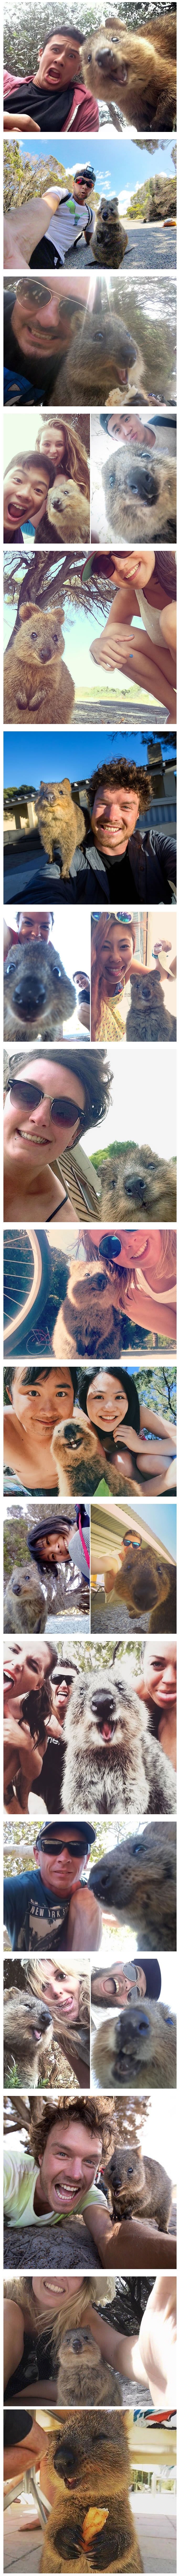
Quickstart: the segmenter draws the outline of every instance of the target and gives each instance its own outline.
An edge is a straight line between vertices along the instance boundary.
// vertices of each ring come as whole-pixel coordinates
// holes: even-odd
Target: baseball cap
[[[147,1998],[151,1999],[158,2000],[161,1992],[161,1974],[158,1961],[156,1957],[136,1957],[135,1966],[137,1971],[139,1966],[143,1969],[146,1977],[146,1990]]]
[[[89,1821],[77,1820],[72,1818],[68,1820],[62,1817],[52,1821],[50,1818],[47,1824],[43,1824],[36,1837],[36,1847],[46,1849],[53,1848],[58,1850],[58,1846],[61,1844],[63,1835],[64,1840],[71,1830],[78,1836],[78,1842],[82,1845],[82,1849],[87,1851],[87,1848],[96,1843],[96,1833]]]
[[[78,164],[73,166],[73,177],[78,178],[79,182],[86,183],[86,182],[90,185],[95,185],[95,181],[96,175],[93,168],[91,164],[81,165]]]

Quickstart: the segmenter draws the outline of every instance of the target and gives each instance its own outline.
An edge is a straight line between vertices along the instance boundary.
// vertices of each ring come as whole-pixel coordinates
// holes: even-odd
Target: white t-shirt
[[[10,2137],[9,2141],[4,2150],[4,2214],[10,2225],[47,2224],[52,2222],[63,2225],[65,2212],[60,2213],[50,2210],[43,2213],[43,2209],[37,2213],[34,2207],[34,2197],[39,2168],[30,2150],[25,2154],[23,2146],[15,2146],[14,2139]],[[105,2213],[106,2207],[104,2196],[97,2188],[96,2184],[91,2184],[89,2191],[85,2191],[78,2203],[77,2213],[73,2201],[72,2210],[68,2209],[68,2218],[81,2214],[94,2204],[102,2206]]]
[[[54,247],[57,251],[63,266],[65,259],[65,253],[75,247],[77,239],[81,237],[84,226],[89,226],[89,235],[94,230],[94,220],[89,205],[85,203],[82,208],[77,204],[72,196],[64,191],[59,192],[59,209],[53,214],[44,238],[52,241]]]

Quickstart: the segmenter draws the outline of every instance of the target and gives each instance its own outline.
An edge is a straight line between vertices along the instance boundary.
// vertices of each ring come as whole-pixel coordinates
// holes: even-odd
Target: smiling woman
[[[108,1107],[111,1077],[104,1052],[100,1058],[92,1048],[90,1057],[83,1047],[79,1056],[78,1050],[52,1053],[17,1060],[17,1072],[15,1055],[10,1062],[4,1108],[4,1214],[8,1217],[36,1217],[37,1211],[44,1219],[53,1217],[59,1210],[63,1219],[65,1207],[68,1217],[73,1218],[76,1209],[60,1176],[60,1157],[69,1146],[76,1148],[93,1114],[93,1125],[97,1125]]]

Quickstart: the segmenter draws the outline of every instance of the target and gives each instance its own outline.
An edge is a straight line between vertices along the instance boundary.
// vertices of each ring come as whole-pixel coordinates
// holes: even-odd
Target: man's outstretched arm
[[[156,2268],[172,2270],[176,2269],[176,2240],[170,2236],[160,2232],[147,2221],[134,2220],[115,2222],[110,2216],[105,2203],[102,2211],[102,2204],[93,2203],[84,2214],[86,2223],[98,2250],[103,2268],[121,2268],[138,2269],[151,2265]]]
[[[56,188],[50,192],[32,200],[18,208],[12,209],[10,214],[4,215],[4,267],[15,272],[17,263],[20,271],[26,270],[29,266],[31,254],[48,228],[48,219],[57,210],[59,203],[59,193]]]

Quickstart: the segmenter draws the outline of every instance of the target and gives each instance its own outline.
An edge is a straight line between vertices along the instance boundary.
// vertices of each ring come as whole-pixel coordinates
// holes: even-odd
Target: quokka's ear
[[[29,619],[35,613],[39,613],[35,609],[35,607],[31,605],[31,602],[26,601],[20,605],[19,615],[20,617],[20,621],[23,622]]]

